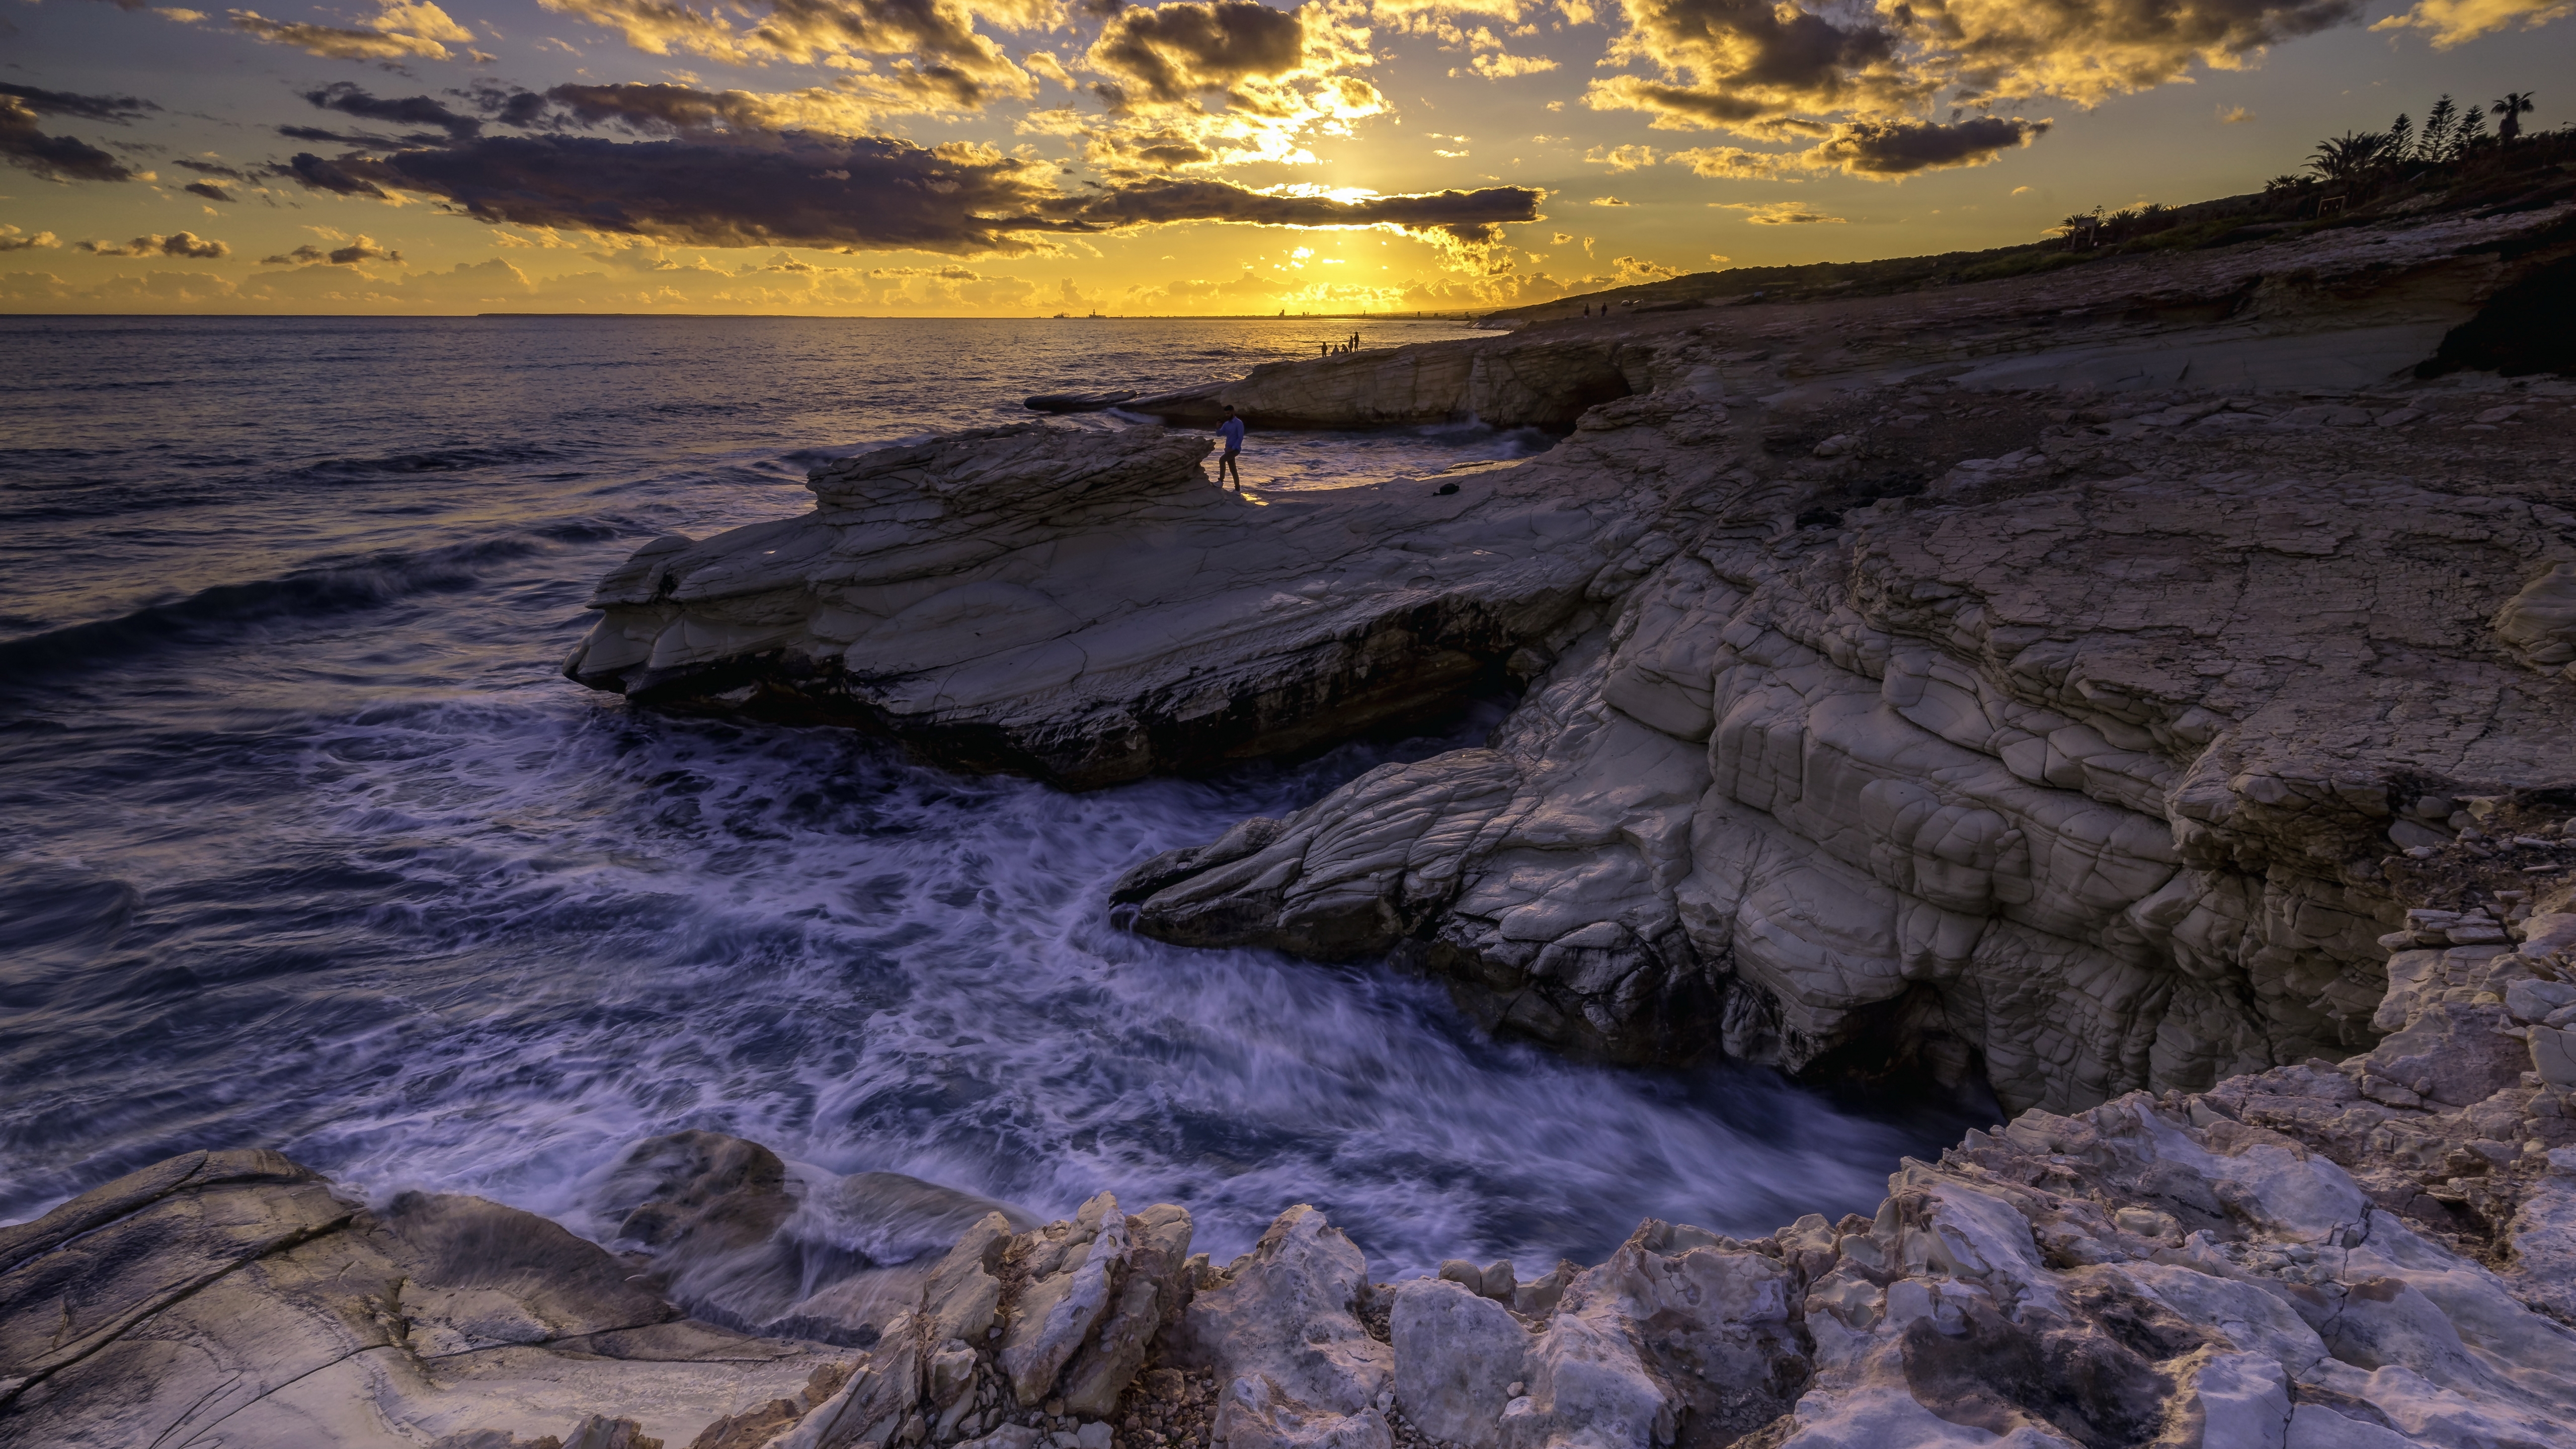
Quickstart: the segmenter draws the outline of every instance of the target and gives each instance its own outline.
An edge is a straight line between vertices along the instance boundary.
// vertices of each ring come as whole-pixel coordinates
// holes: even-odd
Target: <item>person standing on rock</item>
[[[1233,476],[1236,490],[1240,492],[1242,485],[1238,460],[1246,429],[1245,424],[1234,408],[1228,407],[1226,419],[1217,431],[1225,443],[1219,460],[1218,480],[1221,490],[1229,473]]]

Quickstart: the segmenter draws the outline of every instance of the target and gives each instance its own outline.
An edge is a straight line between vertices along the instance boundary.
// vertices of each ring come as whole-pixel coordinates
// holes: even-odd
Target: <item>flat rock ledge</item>
[[[1599,1265],[1444,1262],[1436,1275],[1375,1282],[1362,1250],[1309,1205],[1284,1211],[1252,1251],[1222,1266],[1190,1251],[1191,1217],[1170,1204],[1128,1213],[1106,1192],[1048,1224],[892,1174],[803,1182],[757,1145],[699,1132],[640,1143],[602,1190],[613,1253],[546,1220],[474,1198],[407,1195],[366,1207],[273,1152],[191,1153],[114,1181],[0,1235],[0,1443],[58,1445],[438,1446],[442,1449],[808,1449],[964,1444],[980,1449],[1862,1449],[1984,1445],[2244,1449],[2536,1449],[2566,1444],[2576,1379],[2576,913],[2534,913],[2519,944],[2401,945],[2376,1015],[2390,1035],[2371,1053],[2234,1077],[2208,1093],[2129,1094],[2074,1115],[2035,1110],[1894,1174],[1875,1217],[1806,1218],[1756,1240],[1650,1219]],[[826,1192],[842,1212],[938,1233],[914,1257],[817,1284],[802,1274],[785,1225]],[[783,1311],[831,1340],[728,1328],[692,1312],[736,1321]],[[2475,923],[2426,919],[2418,934],[2476,934]]]
[[[840,722],[882,731],[954,767],[1026,774],[1080,788],[1282,754],[1437,715],[1503,683],[1515,654],[1581,613],[1593,588],[1642,532],[1640,489],[1552,470],[1462,470],[1444,479],[1250,498],[1214,487],[1201,465],[1210,441],[1153,427],[1090,430],[1028,423],[875,451],[814,470],[814,511],[697,540],[655,539],[602,581],[591,602],[603,617],[564,667],[573,680],[643,701]]]

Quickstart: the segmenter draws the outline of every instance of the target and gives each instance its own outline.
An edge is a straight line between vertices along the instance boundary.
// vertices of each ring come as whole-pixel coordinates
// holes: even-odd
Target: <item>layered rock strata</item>
[[[2387,863],[2466,829],[2461,803],[2576,784],[2576,494],[2568,384],[2393,380],[2368,390],[1998,389],[1997,379],[2167,360],[2283,372],[2398,315],[2453,315],[2559,246],[2555,216],[2501,241],[2496,218],[2348,241],[2309,278],[2243,276],[2208,258],[2164,273],[2173,290],[2127,340],[2004,332],[2001,296],[1879,299],[1838,313],[1947,311],[1946,331],[1826,333],[1815,311],[1631,337],[1638,392],[1587,412],[1556,466],[1651,481],[1667,501],[1634,551],[1648,575],[1599,587],[1601,623],[1549,638],[1554,662],[1488,746],[1375,771],[1306,810],[1140,866],[1115,892],[1141,932],[1188,945],[1265,945],[1326,959],[1392,958],[1443,976],[1492,1025],[1622,1061],[1725,1055],[1825,1074],[1919,1072],[1953,1085],[1984,1081],[2007,1106],[2079,1110],[2134,1088],[2202,1090],[2233,1074],[2369,1047],[2384,977],[2376,939],[2419,905]],[[2234,275],[2233,313],[2189,324],[2187,298]],[[1965,329],[1987,355],[1932,364],[1933,344]],[[2045,289],[2023,290],[2024,322],[2048,323]],[[2443,250],[2476,233],[2496,252]]]
[[[1374,1282],[1362,1250],[1310,1206],[1292,1207],[1230,1265],[1191,1254],[1189,1215],[1167,1205],[1128,1215],[1105,1193],[1068,1219],[1021,1231],[996,1210],[920,1257],[865,1348],[744,1338],[686,1318],[608,1253],[538,1219],[474,1199],[409,1197],[370,1211],[271,1153],[192,1154],[111,1184],[0,1237],[0,1438],[12,1443],[353,1445],[433,1442],[447,1449],[814,1449],[955,1443],[981,1449],[1598,1449],[2152,1445],[2300,1449],[2557,1445],[2576,1398],[2576,922],[2562,888],[2511,923],[2520,942],[2417,945],[2484,933],[2464,912],[2395,933],[2377,1049],[2234,1078],[2208,1093],[2130,1094],[2077,1114],[2033,1110],[1928,1162],[1905,1162],[1874,1217],[1806,1218],[1756,1240],[1650,1219],[1603,1263],[1523,1278],[1513,1264],[1444,1263],[1437,1276]],[[640,1144],[636,1228],[751,1222],[770,1198],[763,1149],[706,1133]]]
[[[1606,628],[1572,648],[1487,747],[1381,768],[1285,821],[1251,823],[1210,846],[1143,865],[1120,888],[1147,934],[1190,944],[1265,944],[1332,960],[1404,955],[1459,981],[1488,1018],[1534,1036],[1620,1057],[1725,1052],[1794,1068],[1857,1050],[1874,1066],[1914,1054],[1954,1081],[1978,1067],[2008,1105],[2074,1110],[2137,1087],[2202,1089],[2229,1075],[2370,1045],[2385,934],[2405,908],[2378,861],[2447,832],[2459,798],[2576,776],[2576,690],[2523,655],[2565,647],[2546,600],[2576,553],[2576,515],[2542,503],[2444,494],[2396,480],[2233,475],[2104,478],[1977,504],[1923,497],[1875,502],[1823,527],[1763,533],[1717,527],[1680,541]]]
[[[656,539],[601,583],[591,603],[604,617],[564,666],[570,678],[634,698],[840,721],[883,731],[955,766],[1031,774],[1079,788],[1279,753],[1437,714],[1501,682],[1514,652],[1584,608],[1586,591],[1644,532],[1640,491],[1607,476],[1546,468],[1459,472],[1448,491],[1392,485],[1250,499],[1212,486],[1201,467],[1209,441],[1150,428],[1101,431],[1028,424],[869,453],[815,470],[813,512],[693,541]]]

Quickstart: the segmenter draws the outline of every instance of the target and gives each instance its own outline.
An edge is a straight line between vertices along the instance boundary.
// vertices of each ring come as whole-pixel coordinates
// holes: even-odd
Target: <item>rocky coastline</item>
[[[948,764],[1088,787],[1317,748],[1510,688],[1518,702],[1488,744],[1372,771],[1304,809],[1138,865],[1114,890],[1133,929],[1177,944],[1248,944],[1437,975],[1490,1027],[1617,1062],[1733,1058],[1815,1078],[1993,1093],[2009,1120],[1896,1172],[1874,1218],[1809,1216],[1753,1241],[1651,1219],[1602,1264],[1468,1264],[1392,1283],[1314,1206],[1288,1206],[1250,1254],[1211,1262],[1182,1207],[1094,1199],[1060,1222],[892,1175],[820,1178],[747,1141],[693,1133],[644,1142],[590,1188],[591,1237],[481,1199],[414,1194],[363,1204],[274,1152],[197,1152],[116,1180],[0,1235],[0,1442],[716,1449],[1155,1449],[1960,1446],[2549,1446],[2576,1414],[2576,382],[2482,372],[2458,354],[2498,295],[2525,295],[2576,259],[2576,208],[2443,217],[1898,297],[1701,308],[1303,362],[1124,407],[1182,424],[1231,405],[1264,428],[1479,420],[1566,430],[1540,457],[1342,491],[1243,498],[1208,483],[1201,436],[1028,423],[876,452],[816,469],[814,512],[701,540],[655,539],[598,586],[599,623],[564,672],[642,703],[852,724]],[[884,1227],[864,1262],[817,1255],[811,1216],[822,1203]]]

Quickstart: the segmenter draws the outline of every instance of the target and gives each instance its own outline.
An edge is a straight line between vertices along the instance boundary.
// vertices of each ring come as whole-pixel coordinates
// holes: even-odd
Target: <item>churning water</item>
[[[1182,951],[1111,926],[1104,887],[1142,856],[1300,805],[1379,760],[1468,738],[1349,748],[1308,764],[1082,794],[934,771],[843,733],[664,718],[559,679],[591,580],[643,539],[801,512],[816,461],[925,432],[1019,419],[1026,392],[1189,383],[1313,349],[1341,323],[548,319],[434,320],[0,319],[11,367],[0,385],[0,1220],[21,1218],[115,1174],[186,1148],[268,1144],[370,1193],[415,1186],[479,1193],[576,1223],[578,1185],[640,1136],[693,1126],[738,1133],[827,1171],[900,1170],[1060,1215],[1096,1189],[1192,1207],[1204,1248],[1239,1252],[1284,1205],[1314,1201],[1392,1271],[1450,1256],[1595,1259],[1646,1214],[1758,1233],[1801,1211],[1867,1208],[1896,1157],[1941,1128],[1858,1118],[1760,1074],[1611,1072],[1479,1037],[1429,982],[1248,952]],[[1531,442],[1467,428],[1364,436],[1254,436],[1245,471],[1254,486],[1315,486],[1514,454]],[[1370,326],[1371,346],[1453,334],[1439,323]]]

